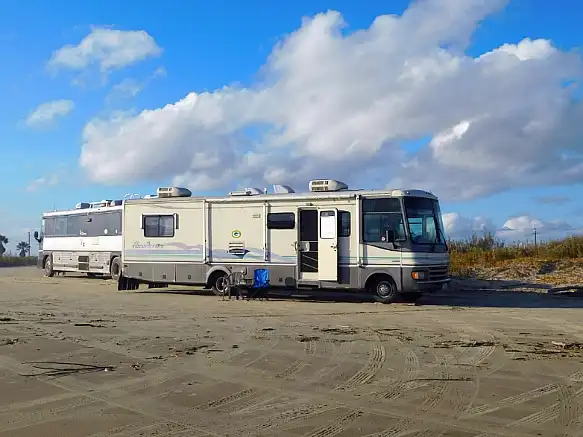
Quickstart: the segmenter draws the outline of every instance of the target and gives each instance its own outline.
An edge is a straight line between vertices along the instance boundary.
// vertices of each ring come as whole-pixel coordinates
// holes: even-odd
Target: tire
[[[53,277],[55,273],[54,268],[53,270],[52,256],[50,255],[46,257],[44,268],[45,276],[48,277]]]
[[[225,294],[225,281],[227,277],[227,275],[223,272],[220,273],[222,274],[217,274],[214,278],[211,283],[211,289],[213,293],[217,296],[224,296]]]
[[[385,304],[389,304],[395,302],[398,296],[397,287],[392,279],[383,277],[375,281],[371,284],[371,292],[375,301]]]
[[[118,281],[121,275],[121,262],[120,258],[116,256],[112,260],[110,266],[110,274],[112,278],[114,281]]]

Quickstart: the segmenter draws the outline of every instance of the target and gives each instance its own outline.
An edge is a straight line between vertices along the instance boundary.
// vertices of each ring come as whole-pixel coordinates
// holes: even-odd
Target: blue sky
[[[7,234],[13,242],[24,237],[28,228],[36,229],[42,211],[71,207],[78,202],[122,197],[127,192],[150,193],[158,186],[183,180],[202,193],[223,193],[238,186],[243,179],[265,184],[269,178],[256,177],[249,172],[225,174],[219,185],[201,182],[194,172],[176,161],[134,170],[131,177],[111,177],[105,161],[114,162],[116,171],[123,172],[119,164],[138,151],[155,159],[167,149],[186,154],[183,160],[191,160],[184,137],[176,138],[171,129],[164,130],[156,149],[142,137],[123,137],[124,148],[129,142],[134,149],[121,148],[107,126],[89,138],[83,135],[84,126],[97,117],[108,122],[120,111],[128,124],[145,109],[157,109],[180,101],[189,93],[215,92],[226,86],[255,87],[277,80],[281,68],[269,59],[276,43],[285,44],[285,36],[302,28],[302,18],[337,10],[347,24],[338,39],[361,29],[367,29],[378,15],[401,14],[411,6],[408,1],[318,1],[275,2],[259,1],[175,2],[101,1],[58,2],[5,0],[0,18],[0,55],[5,61],[0,72],[0,153],[4,165],[0,177],[4,190],[4,201],[0,209],[0,233]],[[526,216],[550,230],[583,229],[579,176],[564,168],[565,178],[552,179],[548,156],[540,162],[529,162],[535,176],[500,183],[494,178],[495,189],[484,188],[489,182],[482,175],[479,184],[471,178],[454,178],[460,189],[476,184],[482,186],[456,198],[453,187],[439,185],[449,176],[442,166],[420,179],[406,173],[395,177],[398,167],[378,165],[385,159],[395,165],[410,159],[402,154],[423,154],[428,142],[449,125],[442,120],[415,127],[405,135],[383,132],[383,148],[362,162],[377,161],[376,172],[358,171],[347,163],[330,163],[331,169],[338,168],[343,174],[335,175],[329,170],[325,177],[347,178],[351,185],[367,186],[394,180],[430,189],[443,198],[442,211],[450,213],[451,231],[461,233],[483,222],[498,229],[511,217]],[[583,5],[570,1],[569,8],[552,6],[542,0],[516,0],[502,3],[502,9],[485,13],[485,19],[472,28],[471,42],[455,55],[474,58],[506,44],[517,44],[525,38],[549,40],[563,54],[583,45],[577,17],[583,15]],[[47,64],[55,52],[65,46],[78,44],[96,28],[146,32],[161,51],[102,74],[95,63],[83,68],[50,69]],[[72,106],[44,126],[29,126],[25,120],[40,104],[60,100],[70,101]],[[261,143],[260,151],[272,146],[260,134],[248,134],[263,114],[244,125],[242,111],[228,119],[230,108],[221,108],[225,125],[232,123],[248,132],[243,144]],[[322,135],[316,129],[297,135],[279,151],[280,157],[301,150],[309,155]],[[294,48],[290,43],[279,57],[288,81],[315,67],[318,57],[293,70],[284,58]],[[206,140],[228,155],[225,136],[216,129],[211,132],[189,132],[194,142]],[[549,83],[556,78],[550,72],[533,82],[532,94],[557,91]],[[294,158],[294,182],[306,184],[315,171],[301,171],[305,158]],[[460,30],[451,38],[461,41],[464,23],[472,21],[472,10],[467,17],[451,23]],[[386,53],[385,62],[409,55],[404,47]],[[79,165],[82,147],[93,153],[92,164]],[[427,57],[426,44],[430,37],[415,43],[419,54]],[[424,20],[451,19],[445,11],[439,11]],[[292,119],[283,114],[279,119],[285,128],[292,124]],[[480,86],[480,79],[473,75],[471,88]],[[386,125],[400,124],[387,116]],[[233,132],[228,144],[239,139]],[[500,173],[516,170],[500,167]],[[391,96],[389,85],[380,83]],[[569,141],[581,144],[580,136]],[[109,146],[100,148],[98,139]],[[151,137],[152,131],[144,131],[145,137]],[[130,160],[127,166],[141,165]],[[190,123],[188,116],[180,124]]]

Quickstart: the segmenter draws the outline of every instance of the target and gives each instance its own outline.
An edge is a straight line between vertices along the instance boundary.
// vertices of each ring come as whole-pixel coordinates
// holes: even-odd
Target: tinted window
[[[378,198],[374,199],[363,199],[362,203],[363,213],[374,212],[386,212],[401,213],[401,206],[400,202],[398,198]]]
[[[349,237],[351,233],[351,215],[349,211],[338,211],[338,237]]]
[[[268,229],[295,229],[295,214],[292,212],[285,212],[283,213],[269,213],[267,216],[267,225]]]
[[[81,227],[80,227],[83,217],[81,216],[76,215],[72,215],[67,218],[67,235],[70,236],[79,236]]]
[[[54,236],[55,228],[55,222],[54,218],[51,217],[49,218],[44,219],[44,235],[47,236]]]
[[[401,206],[401,201],[397,198],[379,198],[377,199],[364,199],[362,203],[363,209],[363,233],[362,237],[364,242],[371,242],[382,243],[386,242],[386,230],[394,230],[396,241],[404,241],[406,238],[405,227],[403,221]]]
[[[174,215],[149,215],[143,217],[144,237],[165,237],[169,238],[174,236],[175,223],[174,222]]]
[[[55,230],[54,235],[57,236],[66,236],[67,234],[67,217],[65,216],[57,216],[59,217],[55,217]]]

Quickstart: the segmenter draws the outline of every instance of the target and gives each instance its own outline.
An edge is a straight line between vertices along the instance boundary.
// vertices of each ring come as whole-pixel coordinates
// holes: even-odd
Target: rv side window
[[[72,215],[68,217],[67,222],[67,232],[66,232],[68,236],[79,236],[80,234],[80,220],[84,217],[77,215]]]
[[[65,216],[58,216],[56,217],[55,218],[55,230],[54,235],[57,236],[66,236],[67,234],[67,217]]]
[[[349,211],[338,211],[338,237],[349,237],[351,234],[351,215]]]
[[[269,213],[267,216],[267,225],[268,229],[295,229],[295,214],[292,212],[285,212],[283,213]]]
[[[104,235],[121,235],[121,211],[117,211],[115,212],[109,212],[103,215],[103,229],[102,230]]]
[[[55,220],[52,216],[48,218],[44,219],[44,235],[50,237],[54,236],[55,228]]]
[[[143,216],[143,220],[144,236],[147,237],[168,237],[166,238],[174,237],[175,223],[174,224],[175,216],[173,215],[149,215]]]

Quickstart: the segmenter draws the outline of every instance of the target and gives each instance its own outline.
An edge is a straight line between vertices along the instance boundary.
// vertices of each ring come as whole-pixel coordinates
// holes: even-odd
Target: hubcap
[[[377,288],[377,292],[380,296],[384,297],[390,294],[391,289],[389,285],[385,283],[381,283]]]

